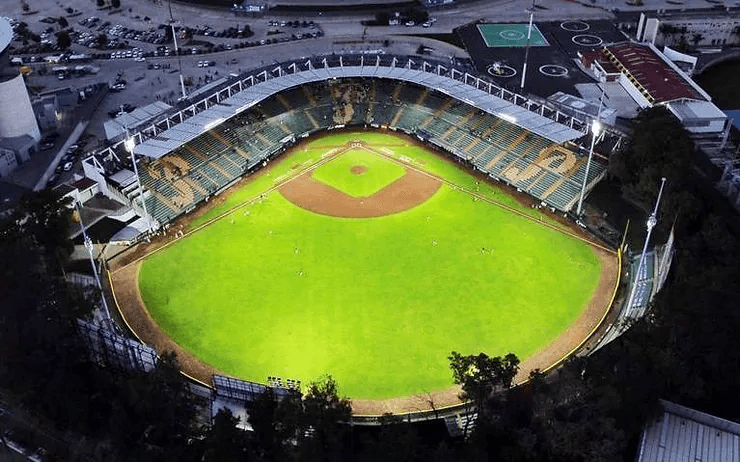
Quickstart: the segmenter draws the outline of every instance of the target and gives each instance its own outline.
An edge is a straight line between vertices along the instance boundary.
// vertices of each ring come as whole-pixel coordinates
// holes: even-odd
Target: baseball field
[[[390,134],[364,132],[333,134],[304,142],[223,198],[213,199],[211,208],[190,223],[188,232],[141,260],[138,270],[138,291],[152,319],[171,340],[218,372],[264,383],[268,376],[296,379],[306,383],[329,373],[338,381],[341,393],[354,399],[380,400],[450,389],[452,381],[447,358],[451,351],[500,355],[513,352],[524,360],[540,353],[572,327],[588,307],[602,282],[603,261],[593,247],[567,232],[565,226],[516,201],[501,190],[407,139]]]

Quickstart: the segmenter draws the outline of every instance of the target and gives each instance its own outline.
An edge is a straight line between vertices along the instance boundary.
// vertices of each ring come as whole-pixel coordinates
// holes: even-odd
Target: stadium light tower
[[[525,52],[525,55],[521,81],[520,88],[522,90],[524,89],[528,59],[533,21],[533,16],[535,8],[535,0],[533,0],[531,8],[529,10],[530,15],[529,22]]]
[[[643,267],[646,253],[652,231],[657,223],[657,213],[666,180],[664,176],[661,180],[661,185],[654,209],[647,221],[647,233],[641,255],[632,289],[628,300],[627,309],[629,310],[633,305],[638,285],[637,283]]]
[[[174,47],[174,50],[178,60],[179,76],[182,95],[183,99],[187,97],[184,82],[184,78],[182,72],[182,64],[177,42],[177,38],[175,28],[176,21],[174,20],[171,5],[171,1],[169,1],[168,5],[170,17],[170,26],[172,31]]]
[[[135,141],[133,137],[130,136],[128,128],[126,128],[127,135],[124,144],[125,149],[130,153],[139,192],[139,195],[144,213],[144,218],[147,223],[147,231],[151,233],[152,229],[152,223],[149,216],[143,194],[143,189],[141,184],[137,166],[134,154]]]
[[[95,281],[98,288],[101,292],[101,299],[103,308],[105,312],[106,320],[110,320],[111,318],[109,310],[96,265],[93,253],[94,248],[93,244],[86,231],[86,227],[83,221],[81,206],[79,197],[75,197],[75,201],[74,203],[77,214],[79,218],[79,222],[83,238],[84,245],[88,253]]]
[[[578,203],[576,215],[577,217],[581,217],[582,208],[582,204],[584,197],[588,179],[588,176],[592,159],[595,143],[595,141],[601,131],[602,127],[599,121],[595,119],[592,123],[591,129],[592,135],[591,143],[583,182],[581,192]]]

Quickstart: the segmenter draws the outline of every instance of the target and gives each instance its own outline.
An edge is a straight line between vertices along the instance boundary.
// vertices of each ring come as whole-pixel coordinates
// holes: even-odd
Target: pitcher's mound
[[[351,167],[350,171],[351,173],[356,175],[360,175],[364,174],[367,170],[367,167],[360,165],[356,165]]]

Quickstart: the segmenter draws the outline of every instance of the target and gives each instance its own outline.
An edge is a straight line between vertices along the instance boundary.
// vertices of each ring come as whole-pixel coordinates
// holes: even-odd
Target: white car
[[[73,165],[73,163],[71,162],[67,162],[63,167],[63,169],[65,172],[71,170]]]

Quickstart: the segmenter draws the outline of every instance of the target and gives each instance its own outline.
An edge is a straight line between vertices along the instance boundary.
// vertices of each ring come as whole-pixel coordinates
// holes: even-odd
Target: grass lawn
[[[432,198],[411,210],[381,218],[345,219],[314,214],[294,206],[275,191],[143,261],[139,283],[143,298],[156,322],[183,347],[224,372],[249,380],[264,381],[268,375],[298,379],[305,383],[328,373],[338,380],[342,394],[355,398],[387,398],[444,389],[453,384],[446,357],[453,351],[499,355],[512,351],[524,360],[561,334],[580,314],[596,286],[601,267],[593,251],[583,243],[483,201],[473,201],[468,194],[444,185]],[[269,177],[258,177],[235,195],[243,201],[270,187],[278,177],[321,158],[331,139],[321,138],[324,147],[310,145],[272,168]],[[408,150],[401,153],[440,173],[450,173],[454,180],[475,185],[475,179],[448,163]],[[375,138],[380,145],[400,142],[396,137]]]
[[[379,156],[361,149],[351,149],[336,158],[317,168],[312,173],[312,177],[316,180],[341,191],[352,197],[369,197],[405,175],[405,170],[402,166]],[[365,169],[363,173],[352,173],[351,168],[359,168]]]

